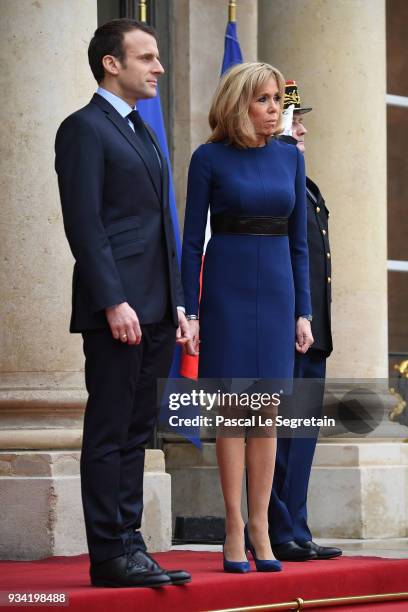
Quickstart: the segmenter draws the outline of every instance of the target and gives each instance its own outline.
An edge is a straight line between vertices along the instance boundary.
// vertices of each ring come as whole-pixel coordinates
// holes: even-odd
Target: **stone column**
[[[306,160],[308,174],[319,186],[331,213],[330,228],[333,270],[333,326],[335,350],[328,363],[330,376],[380,378],[387,378],[387,281],[386,188],[386,143],[385,0],[339,0],[333,3],[322,0],[273,0],[259,0],[259,58],[277,66],[287,79],[295,79],[299,85],[303,103],[314,108],[304,119],[308,130]]]
[[[87,62],[87,45],[97,25],[97,0],[4,0],[1,4],[1,47],[2,65],[0,83],[3,99],[1,107],[0,136],[1,147],[0,232],[1,271],[0,284],[1,353],[0,370],[0,493],[2,512],[0,527],[0,558],[31,558],[57,554],[72,554],[86,551],[79,487],[78,465],[83,411],[85,399],[81,336],[68,334],[71,294],[71,279],[73,260],[64,235],[54,163],[54,141],[57,128],[64,117],[87,103],[96,87]],[[163,492],[163,517],[156,516],[150,527],[154,533],[153,548],[164,548],[170,544],[170,504],[169,477],[164,474],[164,467],[154,453],[148,460],[152,474],[148,474],[146,498],[160,497],[154,488],[160,485]],[[27,505],[33,510],[28,521]]]
[[[1,379],[3,398],[6,388],[10,399],[15,398],[16,403],[12,408],[17,420],[20,407],[27,402],[33,404],[31,391],[35,390],[36,408],[41,411],[42,400],[49,397],[53,408],[63,395],[67,401],[70,395],[67,389],[83,389],[81,338],[68,333],[71,293],[70,281],[73,261],[64,235],[54,163],[54,141],[57,128],[65,116],[87,103],[94,88],[86,57],[87,43],[96,26],[96,2],[75,0],[67,4],[62,0],[43,0],[39,2],[6,0],[2,3],[1,50],[4,64],[0,76],[0,85],[3,92],[1,131],[2,152],[1,159],[0,247],[2,260],[0,314],[2,325]],[[19,433],[19,447],[26,446]]]
[[[224,50],[224,38],[228,15],[228,0],[177,0],[173,5],[173,17],[172,21],[173,33],[174,70],[173,75],[174,107],[173,117],[174,135],[173,149],[174,161],[174,178],[181,228],[183,225],[188,165],[192,152],[209,137],[208,115],[212,97],[219,80]],[[257,38],[258,8],[255,0],[239,0],[237,8],[237,30],[244,61],[257,61]]]

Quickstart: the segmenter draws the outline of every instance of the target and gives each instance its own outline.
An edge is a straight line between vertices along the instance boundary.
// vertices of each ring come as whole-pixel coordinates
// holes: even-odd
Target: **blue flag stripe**
[[[181,255],[181,244],[180,233],[175,195],[168,147],[159,90],[156,97],[138,101],[137,106],[139,112],[144,121],[151,126],[156,135],[162,151],[167,161],[169,170],[169,204],[176,242],[177,257],[180,265]],[[169,375],[170,378],[179,378],[181,351],[180,347],[176,345],[171,368]],[[199,447],[201,446],[199,435],[199,428],[194,431],[178,431],[194,444]],[[167,425],[170,414],[168,404],[165,400],[161,406],[159,421]]]
[[[225,72],[234,65],[243,62],[243,58],[238,39],[236,27],[236,22],[228,22],[227,25],[225,37],[224,54],[222,65],[221,74]]]

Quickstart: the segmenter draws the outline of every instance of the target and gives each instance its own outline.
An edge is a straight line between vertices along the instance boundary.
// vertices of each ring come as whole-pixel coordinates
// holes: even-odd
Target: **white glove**
[[[284,110],[282,114],[283,118],[283,124],[284,128],[282,134],[283,135],[292,136],[292,128],[293,116],[295,105],[291,104],[288,108]]]

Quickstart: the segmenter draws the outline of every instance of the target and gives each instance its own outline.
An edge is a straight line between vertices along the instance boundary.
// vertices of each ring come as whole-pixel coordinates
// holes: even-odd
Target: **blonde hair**
[[[273,134],[279,134],[282,130],[282,115],[285,86],[284,78],[279,70],[267,63],[253,62],[248,62],[235,65],[223,75],[215,92],[209,114],[209,122],[212,132],[207,142],[217,142],[226,140],[231,144],[239,148],[246,148],[254,145],[256,141],[255,131],[249,115],[249,107],[254,98],[270,78],[275,78],[278,87],[280,98],[280,111],[277,126]]]

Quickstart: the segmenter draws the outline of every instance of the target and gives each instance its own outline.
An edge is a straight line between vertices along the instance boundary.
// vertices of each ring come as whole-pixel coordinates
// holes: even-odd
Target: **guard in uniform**
[[[337,548],[320,546],[313,542],[311,533],[307,523],[307,493],[310,474],[319,428],[315,428],[313,434],[306,438],[293,437],[287,438],[278,438],[277,451],[273,488],[269,508],[269,533],[274,554],[277,559],[287,561],[300,561],[312,559],[327,559],[341,555],[342,551]],[[311,379],[307,385],[307,391],[302,398],[306,414],[321,417],[326,369],[326,360],[332,351],[331,318],[331,256],[328,231],[329,212],[318,187],[311,179],[306,177],[310,289],[311,293],[313,317],[311,321],[314,344],[305,354],[296,353],[294,371],[294,379]],[[292,136],[281,136],[281,138],[304,153],[305,149],[304,137],[307,131],[303,123],[303,115],[313,109],[301,106],[299,93],[295,81],[286,81],[284,109],[289,109],[293,104]]]

